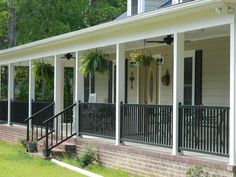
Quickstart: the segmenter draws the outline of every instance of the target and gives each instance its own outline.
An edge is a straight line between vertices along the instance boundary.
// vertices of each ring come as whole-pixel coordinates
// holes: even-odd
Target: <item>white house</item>
[[[180,151],[192,151],[212,154],[216,157],[222,155],[227,157],[227,164],[234,167],[236,162],[236,53],[236,0],[127,0],[127,12],[113,21],[84,29],[0,51],[0,66],[8,65],[8,126],[11,122],[11,101],[13,97],[13,75],[14,67],[19,62],[29,66],[29,87],[28,116],[32,117],[32,100],[34,100],[34,80],[32,76],[32,62],[43,57],[54,65],[54,117],[44,123],[43,127],[54,122],[54,126],[49,126],[46,133],[56,134],[67,131],[66,138],[76,135],[87,135],[106,138],[115,140],[115,145],[120,146],[120,142],[132,142],[150,145],[154,145],[171,148],[173,156],[180,156]],[[81,55],[86,51],[100,49],[109,54],[109,70],[103,74],[97,74],[93,77],[83,77],[79,71]],[[63,67],[73,67],[75,71],[74,104],[63,112]],[[137,49],[144,49],[150,51],[154,59],[149,65],[130,65],[130,53]],[[74,122],[69,125],[61,124],[61,118],[66,111],[74,109]],[[35,131],[42,128],[42,124],[36,123],[33,116],[28,123],[28,129],[33,136],[35,126]],[[76,60],[67,60],[63,58],[68,53],[74,56]],[[57,146],[52,146],[48,145],[49,150]],[[57,143],[61,142],[57,139]]]

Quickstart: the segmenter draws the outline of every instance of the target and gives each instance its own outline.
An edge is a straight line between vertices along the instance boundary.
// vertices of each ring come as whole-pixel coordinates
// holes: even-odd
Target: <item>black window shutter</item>
[[[125,103],[128,103],[128,59],[125,59]]]
[[[87,77],[84,77],[84,102],[88,102],[89,96],[89,76],[85,76]]]
[[[109,74],[108,79],[108,103],[112,103],[112,72],[113,74],[112,68],[113,66],[112,61],[110,61],[108,67],[108,76]]]
[[[197,50],[195,53],[195,105],[201,105],[202,103],[202,59],[203,51],[201,50]]]

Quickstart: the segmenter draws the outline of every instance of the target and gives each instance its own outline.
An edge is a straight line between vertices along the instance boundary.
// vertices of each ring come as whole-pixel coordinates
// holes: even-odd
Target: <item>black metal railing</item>
[[[105,137],[110,138],[115,138],[116,118],[115,119],[116,112],[115,114],[116,110],[115,104],[99,103],[79,103],[79,134],[82,135],[89,135]]]
[[[6,123],[8,119],[7,117],[8,115],[8,101],[6,100],[1,100],[0,103],[0,123]]]
[[[53,102],[42,109],[35,113],[30,117],[24,120],[26,122],[27,126],[27,140],[32,140],[36,139],[38,141],[42,139],[46,136],[45,127],[43,124],[43,122],[54,115],[54,105],[55,103]],[[39,103],[34,103],[37,104]],[[52,124],[51,126],[53,126]]]
[[[72,121],[68,123],[68,122],[63,123],[64,117],[64,116],[68,114],[66,113],[72,111],[76,108],[76,104],[73,104],[61,112],[44,121],[43,124],[45,126],[46,132],[45,142],[46,146],[46,156],[48,157],[52,149],[64,142],[75,135],[76,135],[76,132],[75,123]],[[72,116],[71,118],[73,121],[73,115],[70,116]]]
[[[179,148],[184,149],[204,152],[220,154],[224,155],[228,155],[229,151],[229,107],[223,107],[201,106],[181,106],[180,104],[179,109]]]
[[[24,120],[28,117],[29,113],[29,101],[12,100],[11,103],[11,121],[12,123],[25,124],[25,121]]]
[[[140,143],[151,144],[169,147],[172,146],[172,129],[173,125],[172,116],[172,106],[166,105],[150,105],[130,104],[121,104],[121,141],[131,141]]]

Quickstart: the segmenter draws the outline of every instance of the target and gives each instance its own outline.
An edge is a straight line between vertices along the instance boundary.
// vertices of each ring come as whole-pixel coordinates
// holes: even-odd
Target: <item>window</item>
[[[135,15],[138,14],[138,0],[132,0],[131,3],[131,15]]]

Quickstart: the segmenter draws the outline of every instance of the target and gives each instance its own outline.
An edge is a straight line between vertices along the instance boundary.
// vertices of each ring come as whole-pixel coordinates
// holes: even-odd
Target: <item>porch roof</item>
[[[84,29],[37,41],[23,45],[3,50],[0,51],[0,64],[3,64],[16,62],[43,57],[75,51],[80,51],[95,48],[111,45],[114,45],[118,43],[129,42],[139,38],[128,38],[130,32],[138,26],[144,26],[148,24],[150,29],[154,30],[156,26],[149,25],[160,21],[165,24],[172,23],[172,25],[176,25],[176,18],[180,18],[182,20],[184,14],[187,17],[188,14],[200,12],[207,9],[217,7],[223,4],[227,1],[223,0],[214,1],[216,0],[197,0],[188,3],[184,3],[153,11],[141,14],[123,19],[102,24]],[[163,33],[157,33],[156,36],[166,35]],[[144,37],[142,33],[140,35],[140,40]],[[116,38],[112,37],[117,34],[120,34]],[[233,2],[233,0],[228,0],[227,2]],[[151,35],[147,36],[148,37],[152,37]],[[122,37],[126,39],[118,38]],[[165,31],[168,33],[168,30]]]

